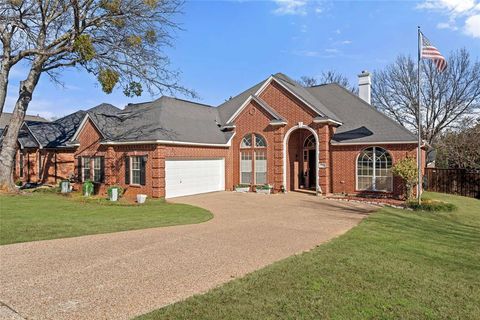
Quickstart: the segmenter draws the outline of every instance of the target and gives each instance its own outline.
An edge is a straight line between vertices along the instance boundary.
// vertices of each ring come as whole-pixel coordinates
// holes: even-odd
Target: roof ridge
[[[324,85],[332,85],[337,87],[346,92],[362,103],[364,105],[368,107],[379,114],[383,117],[387,119],[391,122],[396,126],[406,132],[414,136],[414,134],[409,130],[405,127],[401,125],[397,122],[382,112],[377,109],[372,105],[368,103],[358,96],[346,88],[337,83],[330,83]]]
[[[205,103],[201,103],[194,101],[183,99],[175,97],[163,96],[166,97],[180,101],[186,102],[192,104],[205,107],[214,108],[215,108],[215,106],[206,104]]]

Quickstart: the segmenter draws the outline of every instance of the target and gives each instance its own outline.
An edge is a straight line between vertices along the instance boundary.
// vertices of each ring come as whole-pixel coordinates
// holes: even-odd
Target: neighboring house
[[[49,123],[26,121],[19,140],[20,148],[16,173],[22,172],[22,180],[52,182],[74,175],[79,182],[89,179],[97,181],[102,193],[109,185],[121,185],[129,195],[144,193],[154,197],[171,197],[222,190],[232,190],[236,184],[258,185],[271,184],[276,192],[283,190],[310,189],[325,193],[373,193],[387,195],[398,195],[404,190],[400,179],[392,177],[391,168],[396,161],[407,156],[416,156],[416,136],[370,106],[370,77],[368,73],[361,73],[359,93],[363,100],[335,83],[305,88],[285,75],[278,72],[217,107],[163,96],[151,102],[128,105],[122,110],[107,104],[73,114]]]

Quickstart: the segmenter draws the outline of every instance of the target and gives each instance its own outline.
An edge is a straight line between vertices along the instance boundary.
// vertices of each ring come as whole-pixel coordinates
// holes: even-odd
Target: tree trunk
[[[0,66],[0,113],[3,113],[7,92],[8,84],[8,78],[10,70],[10,66],[7,61],[2,61],[1,65]]]
[[[8,78],[10,70],[12,66],[10,62],[10,56],[11,52],[10,43],[10,36],[6,41],[2,41],[3,47],[2,59],[0,63],[0,113],[3,113],[7,92],[8,84]]]
[[[32,98],[33,92],[37,84],[40,77],[44,59],[38,57],[32,62],[32,66],[26,79],[20,82],[19,97],[17,100],[14,110],[1,146],[0,155],[0,191],[12,192],[11,191],[16,191],[13,180],[13,175],[14,161],[17,148],[17,139],[29,104]]]

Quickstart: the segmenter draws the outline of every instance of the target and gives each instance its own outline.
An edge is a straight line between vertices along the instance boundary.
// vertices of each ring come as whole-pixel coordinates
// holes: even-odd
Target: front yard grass
[[[160,319],[480,319],[480,200],[442,194],[428,193],[427,197],[453,203],[459,208],[455,211],[430,213],[384,208],[373,214],[347,233],[306,253],[291,257],[219,287],[203,295],[195,296],[138,318],[143,320]]]
[[[198,223],[210,220],[214,216],[207,210],[189,205],[168,203],[163,200],[148,200],[145,204],[139,205],[111,204],[106,200],[95,200],[83,201],[77,196],[68,197],[56,194],[35,192],[22,195],[0,195],[0,245],[22,242],[79,236],[83,235],[104,233],[147,228]]]

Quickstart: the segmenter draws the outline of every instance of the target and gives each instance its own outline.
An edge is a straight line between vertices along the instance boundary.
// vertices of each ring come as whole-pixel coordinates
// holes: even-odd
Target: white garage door
[[[166,192],[166,198],[197,194],[202,193],[225,190],[225,164],[224,159],[198,159],[194,160],[166,160],[165,174]]]

